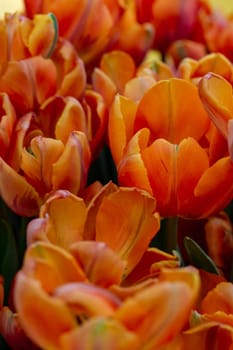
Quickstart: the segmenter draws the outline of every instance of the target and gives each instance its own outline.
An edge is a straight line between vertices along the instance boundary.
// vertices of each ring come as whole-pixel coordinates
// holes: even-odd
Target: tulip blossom
[[[3,42],[0,58],[1,65],[12,60],[21,60],[30,57],[40,55],[46,58],[52,54],[55,47],[58,36],[56,18],[51,14],[40,14],[36,15],[31,19],[17,13],[13,14],[8,14],[0,21],[1,31],[0,39],[2,44]]]
[[[31,221],[27,229],[28,243],[39,240],[47,240],[54,244],[61,246],[67,249],[76,249],[72,246],[81,240],[93,240],[99,242],[104,242],[119,255],[121,259],[127,261],[127,265],[125,270],[125,274],[130,272],[136,265],[146,250],[151,240],[159,230],[160,225],[159,216],[156,210],[156,204],[154,198],[145,192],[134,188],[118,188],[115,184],[109,183],[102,188],[86,206],[82,198],[77,197],[66,191],[58,191],[48,198],[44,205],[41,207],[40,218]],[[109,215],[112,210],[116,213],[115,220]],[[69,208],[65,214],[63,207]],[[109,236],[109,230],[113,233]],[[62,234],[67,231],[67,235]]]
[[[124,2],[120,2],[105,0],[97,0],[90,2],[85,0],[79,1],[61,1],[57,4],[48,0],[42,0],[35,3],[29,0],[24,1],[27,16],[31,18],[37,13],[46,13],[50,12],[54,13],[57,19],[59,27],[60,35],[73,43],[81,57],[88,66],[92,67],[93,63],[99,58],[101,54],[111,49],[121,49],[134,55],[137,60],[141,60],[147,49],[151,47],[154,36],[154,30],[151,23],[139,23],[137,16],[137,11],[134,1]]]
[[[74,193],[78,193],[86,184],[87,171],[90,163],[90,149],[85,134],[73,131],[64,145],[60,140],[38,136],[32,139],[29,149],[23,149],[20,167],[23,173],[21,175],[12,168],[1,158],[0,161],[1,170],[0,175],[1,180],[0,189],[1,196],[11,209],[20,215],[31,216],[35,215],[38,211],[39,207],[42,202],[45,195],[51,191],[60,188],[67,189]]]
[[[117,167],[119,184],[127,186],[136,186],[148,191],[156,198],[159,212],[164,216],[204,217],[224,207],[231,200],[233,192],[232,179],[233,167],[230,157],[223,153],[215,160],[209,159],[214,138],[208,139],[208,132],[213,126],[199,98],[197,89],[191,82],[181,79],[171,78],[156,83],[148,90],[137,104],[131,100],[119,95],[115,97],[110,114],[109,129],[109,141],[114,160]],[[220,185],[224,191],[220,194],[218,189]]]
[[[81,266],[68,252],[49,243],[37,243],[31,245],[28,249],[21,272],[17,273],[14,292],[16,308],[20,323],[27,336],[41,348],[62,349],[71,348],[72,344],[95,344],[99,342],[108,349],[112,348],[112,339],[121,334],[124,340],[136,350],[146,347],[150,349],[170,342],[185,326],[195,301],[199,286],[197,270],[193,269],[176,269],[168,274],[165,270],[161,275],[161,279],[153,284],[145,286],[124,300],[122,300],[110,290],[85,281],[85,276],[82,272]],[[101,338],[93,331],[98,324],[102,324],[103,333],[101,333]],[[124,349],[124,342],[116,342],[116,349]],[[33,301],[37,310],[31,311],[30,305]],[[56,321],[51,328],[50,323],[56,314]],[[46,269],[50,277],[45,273]],[[156,312],[151,312],[157,308]],[[143,309],[140,305],[144,305]]]

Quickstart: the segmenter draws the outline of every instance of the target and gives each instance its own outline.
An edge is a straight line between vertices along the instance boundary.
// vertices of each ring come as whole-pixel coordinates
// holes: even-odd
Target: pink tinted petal
[[[71,309],[74,314],[79,315],[84,315],[88,318],[98,316],[110,317],[114,315],[115,311],[119,306],[121,302],[116,296],[107,290],[91,284],[89,283],[68,283],[59,287],[54,290],[53,295],[61,300]]]
[[[100,286],[107,288],[114,284],[120,284],[123,275],[125,264],[116,253],[109,248],[106,244],[102,242],[88,241],[82,241],[73,244],[70,248],[70,251],[75,258],[82,267],[88,278],[91,282]]]

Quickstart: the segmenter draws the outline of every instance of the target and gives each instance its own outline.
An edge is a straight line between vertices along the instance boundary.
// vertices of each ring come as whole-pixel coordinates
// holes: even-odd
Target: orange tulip
[[[29,150],[23,149],[21,156],[22,157],[20,167],[23,171],[23,175],[16,172],[1,158],[0,163],[1,168],[0,177],[1,181],[0,186],[0,192],[2,197],[9,207],[19,215],[28,216],[34,215],[38,212],[39,206],[43,200],[44,196],[51,191],[59,188],[63,189],[67,189],[74,193],[78,193],[81,188],[83,188],[86,182],[87,172],[90,161],[90,152],[88,143],[85,134],[73,131],[64,145],[60,140],[38,136],[32,139]]]
[[[17,273],[14,292],[14,297],[18,318],[23,330],[29,338],[42,348],[61,349],[71,349],[74,344],[80,345],[103,343],[103,348],[112,349],[112,342],[118,334],[118,340],[114,345],[116,350],[125,349],[124,342],[131,344],[133,349],[137,350],[145,348],[152,349],[167,343],[176,337],[185,327],[195,302],[199,286],[198,274],[195,269],[180,269],[168,272],[164,271],[161,275],[161,280],[150,284],[145,284],[138,288],[124,301],[111,290],[98,286],[86,281],[79,264],[68,252],[49,243],[38,243],[31,244],[26,253],[22,269]],[[87,272],[89,268],[86,259],[82,261]],[[95,331],[98,324],[102,324],[101,333]],[[52,322],[55,315],[57,322]]]
[[[104,242],[114,251],[119,255],[122,260],[127,262],[127,266],[125,272],[126,275],[134,268],[146,250],[151,240],[159,230],[160,222],[155,203],[154,198],[145,192],[134,188],[119,188],[112,183],[108,183],[96,194],[86,207],[83,200],[65,191],[58,191],[48,198],[41,210],[39,218],[31,221],[28,227],[27,234],[29,243],[40,239],[47,240],[68,249],[79,240],[93,240],[99,242]],[[63,208],[65,207],[70,208],[65,215]],[[111,214],[113,210],[116,213],[115,220]],[[63,232],[67,232],[67,236],[64,236]],[[77,218],[76,213],[81,213]],[[108,235],[110,229],[112,234]]]
[[[162,80],[156,83],[148,90],[137,104],[121,96],[116,96],[110,113],[109,130],[109,141],[114,160],[117,167],[119,183],[126,186],[136,186],[148,191],[156,198],[158,205],[158,211],[164,216],[205,217],[225,207],[232,198],[233,190],[232,180],[233,166],[229,156],[222,154],[211,164],[207,150],[212,148],[213,138],[207,139],[211,124],[198,95],[197,89],[191,82],[180,79],[172,78],[168,80]],[[224,191],[219,193],[219,185]],[[121,139],[117,136],[121,134]]]
[[[40,55],[46,58],[52,54],[58,37],[56,18],[51,14],[39,14],[30,19],[18,13],[12,14],[7,13],[4,18],[0,22],[0,39],[2,46],[0,57],[0,63],[4,65],[7,61],[16,60],[21,60],[30,57]]]
[[[25,0],[26,13],[30,18],[37,13],[46,13],[51,12],[55,14],[59,25],[60,35],[72,42],[86,64],[93,68],[93,64],[100,56],[104,52],[110,49],[121,49],[134,55],[137,60],[141,60],[145,54],[146,50],[151,47],[154,36],[154,30],[152,24],[148,23],[139,23],[137,16],[137,10],[134,1],[130,1],[126,3],[109,0],[95,0],[90,3],[85,0],[72,2],[62,1],[56,4],[47,0],[41,0],[34,3],[29,0]],[[98,20],[101,16],[101,21]]]

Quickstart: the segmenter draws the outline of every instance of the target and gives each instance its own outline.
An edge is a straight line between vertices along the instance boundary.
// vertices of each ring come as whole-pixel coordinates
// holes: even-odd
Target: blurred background
[[[23,0],[0,0],[0,15],[1,17],[4,13],[5,12],[12,12],[17,11],[15,10],[22,11],[23,9]],[[220,0],[208,0],[213,6],[217,8],[221,8],[225,13],[232,13],[233,15],[233,0],[224,0],[226,1]]]
[[[17,10],[20,11],[22,11],[23,7],[23,0],[0,0],[0,13],[1,17],[6,12],[13,12]]]

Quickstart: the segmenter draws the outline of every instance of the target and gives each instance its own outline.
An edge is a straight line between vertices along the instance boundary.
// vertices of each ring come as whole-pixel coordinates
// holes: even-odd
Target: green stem
[[[178,249],[177,236],[178,221],[178,217],[170,217],[172,218],[168,218],[164,219],[163,228],[163,247],[166,252],[171,253],[175,250],[177,250]]]

